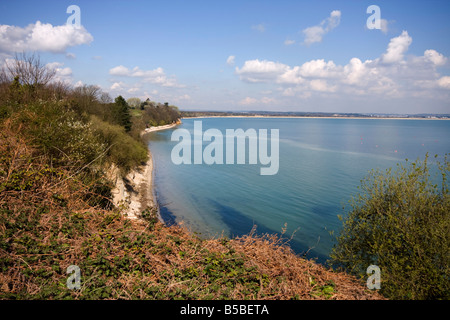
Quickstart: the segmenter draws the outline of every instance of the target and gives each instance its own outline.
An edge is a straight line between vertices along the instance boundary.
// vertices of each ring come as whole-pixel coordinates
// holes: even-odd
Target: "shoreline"
[[[334,117],[326,116],[322,117],[314,116],[272,116],[256,115],[250,116],[242,115],[236,116],[238,115],[231,115],[227,116],[225,115],[223,116],[208,116],[188,117],[184,117],[181,119],[186,119],[221,118],[265,118],[272,119],[270,118],[278,119],[276,118],[285,119],[293,118],[302,119],[371,119],[378,120],[376,119],[383,120],[450,120],[450,118],[431,118],[411,117],[405,118],[407,117]]]
[[[162,217],[160,216],[153,185],[154,168],[153,159],[150,149],[148,148],[148,159],[146,163],[130,171],[125,177],[121,177],[117,169],[113,168],[111,174],[113,178],[115,187],[111,192],[113,195],[113,202],[118,208],[123,207],[122,214],[131,220],[140,219],[142,211],[156,207],[157,207],[157,216],[159,221],[163,222]],[[142,136],[148,133],[170,129],[175,127],[182,122],[178,122],[172,124],[147,128],[141,132],[141,137]]]

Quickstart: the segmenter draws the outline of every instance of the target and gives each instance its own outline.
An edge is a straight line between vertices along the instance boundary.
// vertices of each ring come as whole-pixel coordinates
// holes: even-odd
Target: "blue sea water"
[[[343,223],[336,217],[349,211],[348,201],[357,194],[360,181],[373,169],[386,169],[408,160],[424,159],[428,151],[432,163],[436,153],[441,161],[445,153],[450,153],[450,121],[440,120],[349,119],[300,118],[205,118],[201,119],[183,119],[183,123],[176,128],[187,129],[193,138],[194,121],[201,121],[203,129],[216,128],[225,135],[226,129],[269,129],[279,129],[279,169],[276,175],[260,175],[261,164],[173,164],[170,153],[178,141],[170,141],[174,129],[150,133],[148,144],[153,156],[154,166],[154,188],[163,219],[168,223],[182,223],[192,231],[207,237],[225,235],[230,237],[248,234],[255,224],[259,233],[281,233],[286,224],[286,231],[283,236],[290,239],[289,245],[299,254],[307,253],[307,257],[324,263],[329,256],[336,236]],[[204,147],[211,142],[203,142]]]

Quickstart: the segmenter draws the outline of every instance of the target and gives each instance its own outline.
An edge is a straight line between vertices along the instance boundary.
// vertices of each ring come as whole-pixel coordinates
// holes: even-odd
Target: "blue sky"
[[[39,51],[43,61],[58,71],[58,79],[74,85],[89,84],[98,85],[112,96],[136,97],[174,104],[185,110],[248,110],[388,113],[450,113],[450,42],[449,1],[348,1],[114,1],[18,1],[0,2],[0,64],[12,57],[15,51]],[[371,15],[366,12],[370,4],[380,7],[381,29],[367,29],[366,21]],[[70,15],[66,11],[71,4],[80,7],[81,28],[69,29],[65,22]]]

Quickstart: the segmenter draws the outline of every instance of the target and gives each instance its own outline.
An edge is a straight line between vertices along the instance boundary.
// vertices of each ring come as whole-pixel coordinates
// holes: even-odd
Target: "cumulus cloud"
[[[83,26],[77,27],[69,25],[54,26],[50,24],[38,22],[27,26],[23,28],[18,26],[0,25],[0,51],[9,53],[27,51],[47,51],[55,53],[63,53],[67,48],[79,45],[92,43],[93,37]]]
[[[310,89],[314,91],[331,92],[337,91],[336,90],[336,86],[330,86],[325,80],[321,79],[314,79],[310,81],[309,86],[310,84]]]
[[[112,84],[110,88],[110,90],[121,90],[122,88],[122,84],[120,82],[116,82]]]
[[[438,66],[442,66],[446,64],[447,60],[448,59],[441,54],[434,50],[430,49],[424,52],[424,56],[426,60],[431,61],[434,65]]]
[[[386,63],[393,63],[401,61],[404,57],[404,53],[408,50],[409,46],[412,42],[412,38],[409,36],[407,31],[403,31],[401,35],[397,37],[391,39],[386,52],[382,56],[382,61]]]
[[[285,73],[290,67],[281,63],[264,60],[263,61],[257,60],[250,60],[245,62],[242,68],[236,67],[236,74],[240,75],[241,80],[249,82],[264,82],[269,81]]]
[[[63,83],[71,84],[73,80],[72,75],[72,69],[68,67],[64,67],[64,64],[60,62],[54,62],[50,63],[47,63],[46,66],[47,68],[55,71],[55,75],[53,80],[56,81],[65,82]]]
[[[440,76],[437,68],[447,64],[448,58],[435,50],[431,49],[426,50],[422,56],[410,56],[405,58],[406,53],[413,39],[404,30],[399,36],[391,39],[384,54],[377,58],[363,61],[356,57],[351,58],[347,64],[339,65],[330,60],[318,59],[307,61],[300,65],[291,66],[278,62],[257,59],[245,61],[241,68],[237,67],[235,72],[242,81],[253,83],[264,83],[278,85],[283,97],[310,97],[312,93],[319,94],[332,94],[337,93],[353,95],[380,95],[389,97],[422,96],[432,97],[434,90],[450,89],[450,76]],[[245,105],[261,103],[260,100],[248,97],[239,103]]]
[[[183,85],[178,83],[174,77],[169,77],[165,74],[164,70],[160,67],[152,70],[143,70],[138,67],[134,67],[132,70],[122,65],[109,69],[109,75],[137,78],[141,78],[145,82],[156,84],[166,87],[186,87]]]
[[[446,89],[450,89],[450,76],[444,76],[444,77],[439,78],[437,82],[439,86]]]
[[[309,61],[300,66],[291,67],[282,63],[264,60],[263,61],[257,60],[250,60],[245,62],[242,68],[236,68],[236,72],[240,77],[241,80],[248,82],[274,82],[282,84],[297,84],[304,83],[307,78],[326,78],[337,77],[339,72],[342,68],[336,66],[333,61],[326,62],[322,59],[314,60]]]
[[[338,26],[340,22],[341,14],[340,10],[335,10],[331,12],[329,17],[321,22],[319,25],[306,28],[302,31],[305,36],[304,44],[309,45],[314,43],[322,41],[324,35],[332,30]]]
[[[116,67],[110,69],[109,73],[112,75],[121,76],[131,76],[130,71],[128,68],[122,65],[120,65]]]

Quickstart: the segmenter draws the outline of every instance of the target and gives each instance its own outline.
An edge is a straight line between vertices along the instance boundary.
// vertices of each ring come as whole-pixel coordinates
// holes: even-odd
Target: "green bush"
[[[447,176],[450,166],[446,156],[443,164],[437,162],[439,185],[435,184],[430,172],[427,155],[423,162],[406,162],[406,166],[398,164],[395,173],[389,168],[384,174],[379,171],[373,171],[361,182],[362,193],[351,199],[351,210],[343,223],[343,228],[332,251],[331,262],[336,267],[340,267],[353,274],[364,276],[368,266],[374,264],[381,268],[381,293],[389,298],[398,299],[450,299],[450,198],[448,192]]]
[[[64,102],[44,101],[35,101],[23,107],[21,111],[14,114],[13,121],[16,127],[23,127],[23,133],[32,138],[32,143],[44,153],[52,158],[55,164],[59,163],[74,166],[82,166],[93,161],[103,153],[107,146],[101,143],[95,135],[92,125],[87,118],[79,115],[71,109],[69,105]]]
[[[142,143],[134,139],[126,133],[124,127],[118,125],[114,125],[103,121],[94,116],[92,118],[92,122],[95,133],[99,138],[101,142],[107,145],[108,147],[107,155],[110,160],[123,170],[124,173],[148,160],[148,152],[146,146]]]

